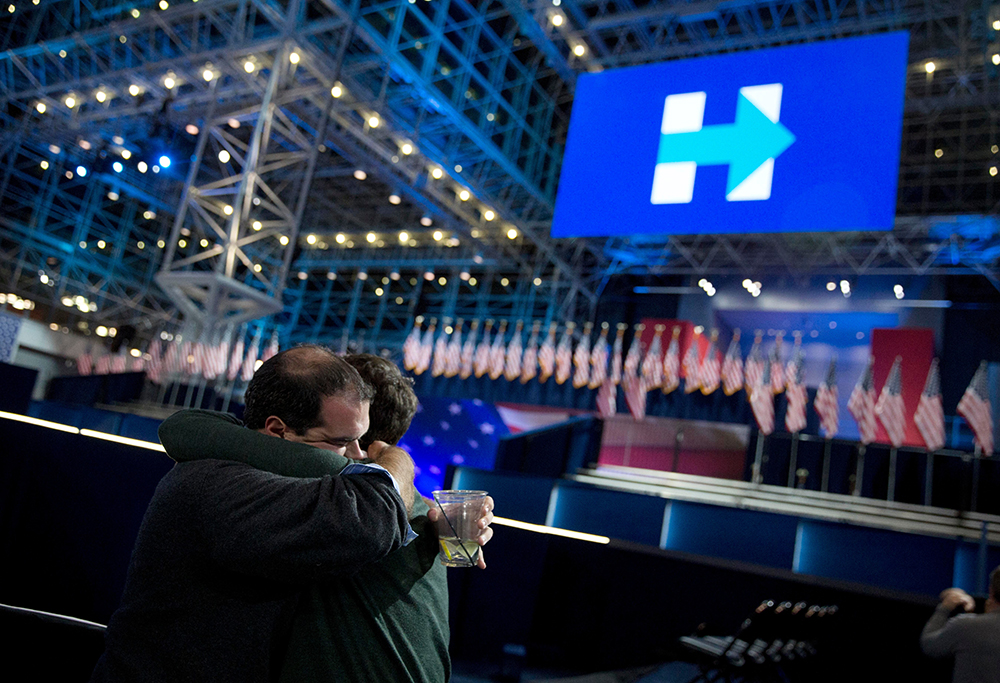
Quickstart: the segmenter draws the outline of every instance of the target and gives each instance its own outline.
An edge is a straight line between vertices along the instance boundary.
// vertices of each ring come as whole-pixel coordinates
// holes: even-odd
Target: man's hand
[[[480,517],[477,523],[479,528],[482,530],[476,540],[480,546],[484,546],[493,537],[493,531],[490,526],[494,517],[493,513],[494,501],[491,496],[487,496],[484,501]],[[441,512],[434,500],[424,498],[429,508],[428,517],[429,521],[435,524],[440,518]],[[483,551],[480,550],[477,566],[482,569],[486,568]]]
[[[950,612],[955,610],[956,608],[961,607],[963,611],[970,612],[975,609],[975,602],[973,598],[963,590],[959,588],[947,588],[940,595],[941,606],[945,608]]]
[[[383,467],[392,474],[400,488],[400,494],[404,502],[408,514],[412,512],[416,491],[413,482],[415,474],[413,461],[405,451],[399,448],[380,441],[375,441],[369,446],[367,455],[371,461]]]

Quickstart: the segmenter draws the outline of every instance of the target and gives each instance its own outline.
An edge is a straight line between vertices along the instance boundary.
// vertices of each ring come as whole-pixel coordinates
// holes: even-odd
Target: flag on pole
[[[462,354],[463,349],[462,344],[461,332],[464,323],[463,319],[458,319],[447,348],[444,375],[449,378],[454,377],[459,374],[461,368]]]
[[[839,429],[839,415],[838,392],[836,376],[836,356],[834,355],[831,359],[826,376],[818,388],[814,404],[814,408],[820,418],[820,423],[827,439],[835,437]]]
[[[516,325],[512,338],[507,346],[505,362],[504,376],[507,380],[512,382],[521,376],[521,370],[523,350],[522,343],[522,334],[523,322],[519,320]]]
[[[696,329],[684,357],[683,366],[685,382],[684,393],[687,394],[692,393],[700,388],[699,367],[699,343],[698,341],[700,334]]]
[[[557,328],[557,323],[551,323],[546,338],[539,351],[538,359],[540,371],[539,380],[542,384],[554,373],[555,363],[555,336]]]
[[[448,319],[444,319],[441,332],[437,337],[434,343],[431,370],[431,377],[438,377],[444,374],[447,362],[447,354],[449,342],[448,327]]]
[[[79,356],[76,362],[79,375],[86,376],[91,375],[94,369],[93,356],[89,347],[88,349]]]
[[[590,360],[591,366],[589,388],[593,389],[597,389],[601,388],[608,376],[609,345],[608,347],[607,336],[609,326],[608,322],[603,322],[600,335],[592,350]]]
[[[849,411],[854,418],[858,425],[861,443],[866,445],[874,441],[876,431],[875,400],[873,384],[873,367],[874,359],[870,357],[865,369],[859,378],[849,398],[847,405]]]
[[[755,339],[750,352],[747,357],[744,367],[744,387],[748,400],[751,396],[754,388],[757,384],[764,370],[766,364],[763,356],[762,347],[762,331],[757,330],[755,334]]]
[[[734,329],[732,338],[720,371],[723,391],[726,396],[732,396],[743,387],[743,364],[739,341],[740,337],[740,329]]]
[[[522,367],[520,380],[522,384],[526,383],[537,376],[538,368],[538,339],[541,325],[541,321],[536,320],[533,324],[527,348],[526,349],[522,358]]]
[[[646,392],[638,375],[641,357],[641,335],[644,327],[641,323],[635,326],[633,336],[627,356],[624,363],[624,370],[622,380],[622,385],[625,395],[626,403],[634,419],[640,421],[645,418],[646,404]]]
[[[784,365],[781,356],[783,332],[779,330],[776,337],[775,343],[770,352],[771,382],[773,393],[777,394],[783,392],[785,387],[784,370]]]
[[[269,345],[264,351],[261,356],[261,360],[265,362],[279,353],[280,350],[278,330],[276,328],[272,333]]]
[[[575,323],[571,322],[567,322],[564,332],[555,353],[555,363],[556,365],[555,378],[557,384],[562,385],[570,378],[572,361],[572,335],[575,328]]]
[[[163,367],[163,371],[165,375],[170,375],[179,372],[181,366],[180,357],[181,345],[176,336],[172,342],[168,345],[167,350],[164,356]]]
[[[491,348],[490,333],[494,321],[488,318],[485,323],[483,337],[476,349],[474,360],[474,373],[476,378],[480,378],[487,374],[489,367],[490,352]]]
[[[109,373],[111,366],[112,355],[108,354],[104,354],[99,357],[95,363],[94,374],[99,375],[105,375]]]
[[[478,319],[472,321],[469,333],[462,348],[460,368],[459,375],[461,379],[466,379],[473,375],[473,370],[476,347],[476,341],[479,322]]]
[[[239,332],[230,357],[227,372],[227,379],[232,382],[240,375],[240,371],[243,360],[245,348],[244,335],[245,337],[245,328]]]
[[[957,410],[958,414],[965,418],[974,433],[975,442],[980,446],[984,455],[989,457],[992,453],[994,437],[991,406],[988,395],[987,374],[987,361],[982,361],[960,401]]]
[[[573,375],[573,387],[578,389],[586,387],[589,383],[590,379],[590,336],[593,324],[589,321],[584,324],[582,333],[573,355],[573,363],[575,367],[575,371]]]
[[[199,343],[196,347],[196,353],[199,357],[199,368],[201,376],[207,380],[214,379],[217,375],[215,372],[214,358],[215,346],[209,343]]]
[[[770,378],[771,364],[765,364],[762,374],[758,376],[757,382],[751,391],[750,399],[751,407],[760,432],[766,436],[771,434],[774,429],[774,397]]]
[[[620,323],[617,328],[616,338],[613,347],[610,378],[613,384],[617,385],[621,382],[623,361],[622,357],[623,351],[623,340],[624,332],[627,327],[625,323]]]
[[[672,333],[672,337],[664,356],[663,367],[663,377],[661,389],[664,394],[668,394],[677,389],[680,383],[679,337],[681,330],[681,326],[674,326]]]
[[[914,421],[924,441],[928,452],[933,452],[945,447],[945,435],[944,418],[938,364],[938,359],[934,358],[931,364],[917,408],[914,414]]]
[[[905,407],[902,395],[901,370],[902,356],[897,356],[890,371],[888,378],[881,391],[875,406],[875,413],[885,428],[893,447],[901,446],[905,437],[906,427]]]
[[[597,406],[600,417],[607,418],[616,414],[616,401],[617,387],[607,375],[601,384],[597,394]]]
[[[243,361],[240,378],[245,382],[249,382],[252,378],[255,371],[258,358],[260,351],[260,346],[262,338],[262,327],[258,327],[250,347]]]
[[[431,318],[429,325],[425,331],[419,348],[416,365],[413,371],[415,375],[421,375],[430,368],[435,338],[437,318]]]
[[[147,367],[147,375],[151,382],[155,384],[160,384],[162,380],[163,376],[162,372],[163,368],[163,358],[162,341],[158,335],[151,342],[148,348],[149,360]]]
[[[112,357],[110,372],[117,374],[126,372],[127,362],[127,355],[125,346],[124,345],[120,348],[119,352]]]
[[[413,371],[416,367],[419,361],[421,342],[421,325],[423,321],[423,316],[418,316],[415,320],[414,326],[404,342],[402,349],[403,351],[403,365],[405,370],[409,371]]]
[[[711,334],[709,346],[704,358],[701,363],[698,374],[701,392],[705,395],[709,395],[719,388],[721,368],[716,346],[718,337],[718,330],[713,330]]]
[[[665,328],[663,324],[659,324],[654,327],[654,336],[649,348],[646,353],[641,366],[641,376],[644,389],[646,391],[661,387],[663,383],[662,335]]]
[[[490,351],[489,370],[489,377],[493,380],[499,379],[503,375],[505,364],[506,349],[504,340],[507,324],[507,320],[501,320]]]
[[[794,349],[793,355],[786,369],[787,380],[786,387],[786,393],[787,405],[785,419],[786,429],[791,433],[796,433],[805,428],[807,423],[806,408],[808,396],[806,387],[803,383],[803,354],[800,346]]]
[[[796,356],[801,352],[802,344],[802,333],[799,331],[794,331],[793,334],[794,342],[790,358],[786,367],[784,375],[785,385],[786,386],[793,381],[790,373],[794,370],[793,366],[796,362]]]

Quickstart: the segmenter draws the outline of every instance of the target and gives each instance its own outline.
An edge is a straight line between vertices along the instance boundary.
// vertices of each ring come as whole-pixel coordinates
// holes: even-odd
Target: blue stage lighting
[[[158,160],[161,167],[165,169],[170,167],[171,163],[171,159],[165,155],[161,155]]]
[[[112,164],[113,170],[117,173],[121,173],[123,170],[123,164],[120,162],[116,161]]]
[[[82,166],[78,166],[76,169],[77,174],[82,177],[85,177],[87,174],[87,170],[86,168]]]

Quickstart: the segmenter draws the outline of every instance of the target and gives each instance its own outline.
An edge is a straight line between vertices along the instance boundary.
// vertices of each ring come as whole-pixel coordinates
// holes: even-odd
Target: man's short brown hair
[[[418,400],[412,386],[414,380],[403,375],[395,364],[381,357],[370,354],[351,354],[343,357],[374,390],[374,397],[371,401],[369,412],[370,425],[367,433],[359,439],[359,445],[365,451],[374,440],[382,441],[395,446],[408,429],[418,406]]]
[[[302,345],[279,353],[261,365],[247,386],[244,399],[245,403],[244,422],[249,429],[261,429],[270,415],[278,416],[294,434],[301,434],[321,423],[320,411],[323,398],[342,395],[358,401],[371,401],[374,395],[372,389],[351,365],[328,349],[318,345]]]

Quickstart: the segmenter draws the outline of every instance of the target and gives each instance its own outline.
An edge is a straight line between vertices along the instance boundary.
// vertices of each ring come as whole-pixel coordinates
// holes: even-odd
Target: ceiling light
[[[366,172],[360,169],[356,169],[353,174],[356,179],[361,180],[366,180],[367,176]]]
[[[377,235],[373,232],[369,232],[366,236],[366,240],[370,243],[374,243],[377,239]]]
[[[298,64],[300,61],[300,55],[294,51],[289,54],[289,59],[290,63],[294,64]]]
[[[47,107],[45,103],[40,101],[36,105],[36,111],[43,114],[47,111]]]
[[[70,95],[65,98],[64,102],[67,107],[71,109],[75,107],[76,103],[75,96]]]
[[[458,196],[461,201],[466,201],[471,197],[470,193],[466,190],[464,189],[459,192]]]
[[[104,103],[107,99],[107,93],[102,90],[98,90],[95,94],[95,99],[99,102]]]
[[[928,61],[925,65],[925,69],[926,73],[931,74],[936,70],[936,64],[932,61]]]
[[[413,151],[413,146],[409,143],[404,143],[401,147],[402,154],[407,155],[411,154]]]
[[[168,89],[173,89],[176,84],[176,80],[172,76],[168,76],[163,79],[163,85]]]
[[[514,228],[509,228],[506,234],[509,239],[514,240],[518,235],[518,231]]]
[[[255,66],[254,62],[250,60],[246,60],[243,65],[244,71],[249,74],[255,70]]]
[[[279,243],[283,246],[287,245],[289,242],[289,238],[285,235],[281,235],[279,238]]]
[[[442,231],[438,230],[433,232],[432,236],[435,241],[439,241],[443,238],[443,234]]]
[[[549,18],[552,25],[557,27],[561,26],[564,22],[564,17],[559,13],[555,13]]]
[[[262,225],[261,221],[253,221],[252,226],[253,230],[257,231],[261,230],[262,226]]]
[[[396,205],[400,204],[401,200],[401,199],[398,195],[394,194],[393,194],[389,196],[388,200],[390,204]]]
[[[340,98],[342,96],[343,92],[342,86],[338,84],[331,87],[331,93],[332,97],[336,98]]]
[[[573,49],[573,54],[579,57],[583,56],[586,52],[586,46],[581,43],[576,45]]]
[[[205,81],[210,82],[214,77],[214,73],[210,68],[206,68],[202,75]]]
[[[129,86],[128,91],[130,95],[134,97],[139,95],[141,91],[138,85],[133,84]]]
[[[346,240],[346,236],[342,233],[338,233],[335,238],[335,241],[339,244],[344,244]]]
[[[372,128],[376,128],[380,125],[380,120],[378,116],[373,114],[369,117],[368,121],[368,125]]]
[[[442,169],[438,168],[434,168],[431,172],[431,176],[435,179],[439,179],[443,177],[443,173]]]
[[[317,236],[315,234],[311,234],[306,237],[307,244],[313,245],[316,244],[317,240]]]

